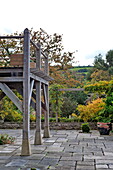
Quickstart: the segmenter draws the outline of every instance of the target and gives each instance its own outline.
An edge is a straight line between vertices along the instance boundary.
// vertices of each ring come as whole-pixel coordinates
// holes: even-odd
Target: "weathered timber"
[[[20,73],[18,72],[22,73],[23,72],[23,68],[21,67],[15,67],[17,68],[13,67],[0,67],[0,74],[3,73],[10,73],[8,72],[13,73],[15,72]]]
[[[42,144],[41,129],[41,82],[36,82],[36,127],[35,138],[34,143],[35,145],[39,145]]]
[[[23,131],[22,146],[21,155],[29,155],[31,154],[30,139],[30,117],[29,119],[30,113],[29,97],[30,89],[30,34],[28,30],[29,29],[25,29],[24,34],[24,60],[23,77],[24,77],[23,84]]]
[[[38,50],[40,49],[38,45],[36,45],[31,39],[30,41],[34,47]],[[41,49],[41,53],[46,59],[47,57],[47,56]]]
[[[24,54],[12,54],[10,57],[10,65],[13,66],[18,66],[22,67],[23,66]]]
[[[29,100],[29,105],[30,105],[32,93],[33,92],[34,80],[31,80],[30,87]]]
[[[44,73],[48,75],[49,73],[49,68],[48,70],[49,66],[48,61],[48,57],[46,58],[45,59],[44,72]]]
[[[21,112],[23,111],[22,108],[22,103],[18,98],[8,86],[4,83],[0,83],[0,89],[2,89],[2,90],[13,102]]]
[[[36,95],[33,91],[32,93],[32,97],[34,100],[31,99],[31,105],[36,111]],[[46,111],[47,110],[45,105],[46,104],[41,101],[41,107]]]
[[[36,111],[36,128],[34,144],[42,144],[41,129],[41,106],[45,112],[45,120],[44,137],[50,137],[49,124],[49,92],[48,88],[49,84],[49,81],[54,80],[49,76],[48,61],[48,57],[41,49],[41,48],[40,44],[36,44],[31,40],[30,39],[30,33],[27,28],[24,31],[24,36],[2,36],[0,37],[1,39],[8,38],[23,38],[24,40],[24,48],[23,54],[13,54],[10,59],[10,67],[0,67],[0,87],[2,91],[0,95],[0,99],[2,100],[2,99],[6,94],[20,110],[23,111],[23,129],[22,144],[21,155],[23,156],[27,156],[31,154],[30,139],[30,106],[32,106]],[[30,41],[36,50],[36,55],[34,58],[30,58]],[[13,93],[13,89],[15,89],[21,94],[23,98],[23,102],[21,102],[17,96]],[[44,102],[41,101],[41,90],[43,90]],[[34,61],[35,61],[36,58],[36,63],[32,62],[31,64],[30,59]]]
[[[47,107],[47,111],[45,113],[45,118],[44,131],[44,136],[42,137],[47,138],[51,137],[50,136],[49,122],[49,90],[48,85],[44,85],[45,87],[44,88],[44,92],[45,100]]]
[[[23,82],[23,77],[17,77],[11,76],[13,77],[0,77],[0,82]]]
[[[30,73],[30,77],[35,80],[38,81],[42,82],[40,83],[48,84],[48,81],[40,77],[35,75],[36,74]]]
[[[24,36],[0,36],[0,39],[17,39],[24,38]]]
[[[39,49],[36,49],[36,65],[37,71],[40,71],[41,69],[41,47],[39,43],[37,43],[37,45]]]

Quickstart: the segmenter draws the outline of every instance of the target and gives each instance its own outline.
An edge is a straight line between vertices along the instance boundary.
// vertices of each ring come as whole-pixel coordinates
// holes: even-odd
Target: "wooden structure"
[[[0,96],[0,100],[6,95],[10,98],[17,107],[19,110],[23,112],[23,133],[22,144],[21,155],[30,155],[31,153],[30,140],[30,106],[32,106],[36,111],[36,127],[35,138],[34,143],[35,145],[42,144],[41,129],[41,108],[42,106],[45,111],[45,122],[44,133],[44,137],[50,137],[49,126],[49,93],[48,91],[49,81],[53,79],[48,75],[48,58],[41,50],[41,48],[39,44],[35,44],[31,39],[30,41],[30,34],[28,29],[24,29],[24,35],[22,36],[0,36],[0,39],[22,39],[24,40],[23,47],[23,54],[19,54],[13,55],[11,56],[10,67],[0,67],[0,88],[2,92]],[[36,53],[36,67],[34,68],[30,68],[30,42],[35,47]],[[14,93],[13,90],[15,89],[23,96],[23,100],[21,102],[19,99]],[[44,59],[45,63],[43,72],[42,70],[41,72],[41,58],[42,54]],[[41,92],[43,95],[43,101],[41,101]]]

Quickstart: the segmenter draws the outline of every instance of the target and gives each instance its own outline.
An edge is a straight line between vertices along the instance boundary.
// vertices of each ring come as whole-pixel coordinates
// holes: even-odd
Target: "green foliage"
[[[63,88],[64,86],[57,84],[53,84],[55,85],[51,85],[50,88],[50,101],[52,110],[56,115],[56,120],[58,123],[58,116],[59,116],[61,111],[61,107],[63,103],[63,99],[62,96],[64,92],[63,91],[59,91],[59,89]]]
[[[113,50],[109,50],[106,55],[106,60],[109,66],[109,67],[113,67]]]
[[[111,122],[112,121],[113,123],[113,91],[111,94],[106,97],[105,104],[106,104],[104,109],[100,112],[99,113],[98,117],[98,121],[102,121],[103,120],[105,122]]]
[[[13,103],[6,95],[0,102],[0,117],[6,121],[22,121],[22,114],[18,109]],[[22,96],[18,93],[15,91],[14,92],[20,100],[22,100]]]
[[[85,133],[89,133],[90,131],[89,123],[83,123],[81,126],[82,132]]]
[[[7,134],[0,134],[0,145],[7,144],[12,144],[14,142],[15,138],[11,136],[10,136]]]
[[[61,108],[61,112],[62,110],[61,116],[65,117],[69,117],[70,114],[71,116],[71,114],[76,112],[77,104],[77,102],[75,101],[69,100],[71,99],[66,97],[64,98],[63,99],[63,103]]]
[[[18,112],[20,111],[16,110],[18,111],[14,110],[13,111],[8,113],[5,117],[4,121],[6,121],[13,122],[11,121],[18,122],[22,122],[23,118],[22,114]]]

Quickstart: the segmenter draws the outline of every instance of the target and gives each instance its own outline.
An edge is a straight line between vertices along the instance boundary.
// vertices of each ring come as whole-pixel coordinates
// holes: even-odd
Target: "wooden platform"
[[[0,82],[22,82],[23,80],[23,67],[0,67]],[[43,72],[41,71],[39,71],[35,68],[31,68],[30,71],[30,78],[41,82],[45,84],[48,84],[48,81],[50,81],[54,79],[52,78]]]

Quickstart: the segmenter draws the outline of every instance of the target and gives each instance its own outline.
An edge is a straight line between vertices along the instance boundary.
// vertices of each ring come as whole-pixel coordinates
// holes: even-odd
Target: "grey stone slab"
[[[52,166],[48,168],[51,170],[75,170],[75,167],[67,166],[62,166],[52,167]]]
[[[99,159],[97,160],[96,161],[97,166],[99,164],[112,164],[113,166],[113,160],[107,159],[100,159],[102,160]]]
[[[64,147],[51,146],[49,146],[44,150],[47,152],[62,152],[64,149]]]
[[[0,165],[0,170],[20,170],[16,167],[5,167]]]
[[[63,144],[61,143],[53,143],[53,146],[59,146],[59,147]]]
[[[32,160],[40,160],[45,157],[46,154],[33,154],[29,156],[20,156],[20,158],[22,158],[26,160],[29,160],[27,159]],[[18,160],[19,156],[12,156],[13,159],[17,158]]]
[[[84,160],[93,159],[97,159],[95,160],[102,159],[102,156],[97,156],[93,155],[91,156],[92,155],[88,156],[86,155],[84,156]],[[103,159],[104,159],[104,158],[103,157]]]
[[[68,157],[72,156],[72,153],[58,152],[48,152],[46,155],[46,157],[53,157],[54,158],[63,156],[64,157]]]
[[[15,167],[13,166],[17,167],[21,167],[25,165],[28,161],[29,160],[24,160],[17,159],[13,160],[4,166],[9,167]]]
[[[82,165],[86,166],[84,165],[90,166],[94,166],[94,161],[77,161],[77,166],[80,165],[84,166]]]
[[[61,157],[61,159],[59,160],[65,161],[69,161],[73,160],[74,161],[79,161],[77,160],[81,161],[82,160],[82,156],[78,155],[74,156],[68,157]]]
[[[34,167],[38,166],[38,165],[40,161],[41,160],[37,160],[35,159],[33,160],[29,160],[26,162],[26,166],[29,167]]]
[[[73,160],[69,161],[62,161],[62,160],[58,162],[58,166],[75,166],[76,165],[76,161],[71,161]]]
[[[53,166],[57,164],[58,164],[59,159],[57,158],[48,158],[46,157],[42,159],[39,163],[39,165],[44,165]]]
[[[113,170],[113,164],[111,165],[110,163],[109,166],[110,170],[112,168]]]
[[[36,168],[36,170],[45,170],[49,169],[49,166],[45,165],[34,165],[36,166],[31,165],[31,167],[29,164],[29,167],[23,168],[19,170],[31,170],[31,168]]]
[[[66,138],[59,138],[55,141],[58,142],[67,142],[69,140]]]
[[[50,170],[55,170],[53,169],[58,170],[75,170],[75,167],[68,166],[64,167],[66,166],[58,166],[56,167],[49,167]]]
[[[95,170],[95,167],[94,166],[82,165],[77,165],[76,170]]]
[[[104,155],[107,156],[113,156],[113,152],[104,152]]]
[[[98,165],[96,165],[96,168],[98,169],[102,168],[100,169],[104,168],[102,169],[108,169],[108,165],[102,164]]]

